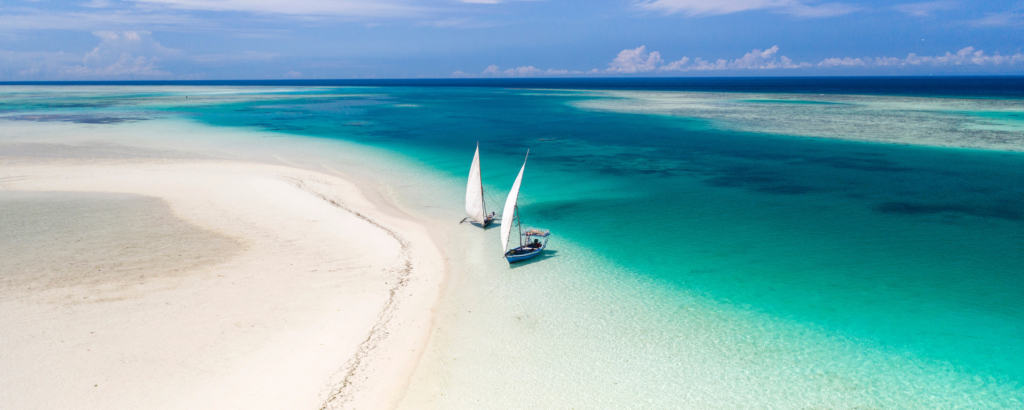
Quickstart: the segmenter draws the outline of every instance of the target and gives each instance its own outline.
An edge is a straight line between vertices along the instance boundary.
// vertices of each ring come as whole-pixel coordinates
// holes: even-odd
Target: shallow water
[[[462,225],[443,235],[454,269],[434,336],[404,404],[473,407],[519,403],[522,407],[739,406],[1022,406],[1024,398],[1024,223],[1024,153],[1020,100],[945,96],[754,93],[366,86],[362,87],[190,87],[114,88],[63,93],[24,88],[0,104],[0,116],[16,121],[60,121],[102,126],[181,118],[214,126],[271,131],[285,140],[342,140],[386,150],[405,160],[390,177],[400,194],[430,217],[459,220],[464,179],[475,141],[480,141],[486,197],[491,210],[498,210],[527,148],[532,150],[519,206],[526,224],[551,229],[554,234],[545,259],[509,270],[501,259],[496,229],[481,232]],[[386,168],[366,157],[366,168]],[[928,144],[988,149],[936,148]]]

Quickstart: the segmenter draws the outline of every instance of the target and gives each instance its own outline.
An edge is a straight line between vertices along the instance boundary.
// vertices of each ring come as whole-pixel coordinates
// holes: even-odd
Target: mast
[[[486,219],[486,209],[484,195],[484,189],[482,183],[482,170],[479,164],[479,142],[477,142],[477,147],[474,156],[477,160],[477,184],[479,187],[479,192],[481,213],[481,217],[484,218],[480,221],[482,225]]]
[[[517,226],[519,226],[517,201],[529,152],[527,150],[527,155],[507,197],[504,205],[502,214],[501,235],[500,239],[502,243],[503,252],[508,251],[508,241],[512,225],[511,220],[516,220]],[[520,247],[522,239],[520,226]],[[510,215],[513,218],[505,218]]]
[[[517,227],[517,231],[518,229],[520,247],[523,246],[522,238],[521,225],[521,221],[518,215],[518,207],[517,204],[515,208],[515,212]]]
[[[477,144],[467,181],[465,201],[465,210],[470,219],[484,225],[486,215],[485,204],[484,202],[479,155],[479,142]]]

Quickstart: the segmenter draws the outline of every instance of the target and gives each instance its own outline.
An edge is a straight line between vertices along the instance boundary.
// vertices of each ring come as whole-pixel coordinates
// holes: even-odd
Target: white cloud
[[[411,0],[119,0],[85,0],[77,9],[39,6],[5,7],[0,3],[0,33],[29,30],[119,30],[186,31],[211,30],[240,32],[243,36],[248,32],[263,32],[267,30],[265,22],[266,15],[289,16],[309,23],[318,20],[344,19],[427,18],[434,20],[425,25],[468,27],[481,27],[485,25],[452,16],[452,10],[440,7],[434,3]],[[241,28],[238,20],[246,17],[233,16],[229,21],[212,17],[207,12],[239,12],[253,14],[247,18],[254,19],[260,25]]]
[[[1009,12],[995,13],[990,13],[983,17],[970,21],[971,25],[979,27],[1020,27],[1024,26],[1024,12],[1014,11],[1007,11]]]
[[[988,54],[982,50],[969,46],[955,52],[947,52],[943,54],[930,56],[910,53],[905,57],[861,57],[857,58],[845,57],[835,57],[822,60],[816,66],[823,67],[895,67],[900,68],[929,66],[927,67],[986,66],[1006,66],[1020,64],[1024,64],[1024,54],[1019,52],[1014,54],[1004,55],[998,53]]]
[[[784,0],[727,0],[717,1],[695,0],[649,0],[640,2],[639,6],[646,9],[664,12],[669,14],[676,13],[681,13],[689,15],[712,15],[727,14],[744,11],[761,9],[776,8],[781,6],[789,2]]]
[[[84,55],[64,52],[24,52],[0,51],[0,76],[6,80],[23,79],[60,79],[64,80],[85,79],[120,79],[167,78],[171,74],[159,68],[159,63],[166,58],[181,57],[181,51],[165,47],[151,37],[149,32],[141,31],[97,31],[92,34],[99,39],[99,43]]]
[[[609,65],[607,71],[619,73],[630,73],[647,72],[656,70],[662,61],[659,51],[646,52],[646,46],[642,45],[633,49],[625,49],[619,52]]]
[[[686,56],[665,63],[659,51],[649,51],[644,44],[637,47],[620,51],[604,70],[595,68],[586,71],[559,69],[549,69],[543,70],[531,65],[505,69],[493,64],[486,67],[481,74],[485,76],[525,77],[533,76],[588,75],[595,75],[611,73],[618,74],[631,74],[661,72],[721,71],[734,70],[759,70],[790,69],[812,67],[810,63],[798,63],[785,56],[778,55],[779,47],[775,46],[762,50],[757,48],[736,59],[721,59],[710,61],[700,58],[692,59]],[[462,71],[456,71],[452,76],[467,76]]]
[[[911,53],[898,64],[905,66],[927,65],[938,66],[951,66],[974,65],[981,66],[1013,64],[1024,63],[1024,54],[1020,53],[1009,55],[991,54],[987,54],[982,50],[970,46],[960,49],[955,53],[947,52],[943,55],[931,56],[921,56]]]
[[[819,3],[811,0],[674,0],[641,0],[637,4],[640,8],[670,14],[682,14],[690,16],[704,16],[721,15],[754,10],[765,10],[803,17],[828,17],[846,14],[856,11],[857,7],[843,3]]]
[[[109,0],[92,0],[81,4],[85,7],[92,8],[109,8],[114,4]]]
[[[84,56],[81,64],[66,68],[64,72],[67,76],[86,78],[120,78],[157,77],[170,75],[157,67],[157,62],[164,57],[178,55],[180,51],[165,47],[151,37],[149,32],[141,31],[97,31],[92,33],[102,41]]]
[[[608,72],[621,73],[640,73],[653,71],[670,72],[703,71],[787,69],[810,67],[809,63],[797,63],[785,56],[778,55],[779,48],[777,45],[766,49],[755,49],[734,60],[720,59],[710,61],[699,57],[694,59],[685,56],[679,59],[663,64],[660,52],[656,51],[647,52],[645,46],[620,51],[616,58],[609,65]]]
[[[682,71],[690,61],[689,57],[685,56],[679,59],[668,63],[659,67],[659,71]]]
[[[527,76],[536,75],[542,72],[541,70],[531,65],[532,66],[523,66],[512,68],[505,70],[504,75],[520,76]]]
[[[481,74],[485,76],[506,77],[527,77],[550,76],[561,76],[573,74],[582,74],[582,72],[573,70],[561,69],[541,69],[531,65],[515,67],[514,68],[502,69],[495,64],[491,64],[484,69]],[[460,70],[452,73],[453,77],[469,77],[469,75]]]
[[[900,4],[893,6],[893,9],[911,16],[922,17],[926,17],[931,15],[936,12],[941,11],[953,10],[957,8],[957,3],[950,0],[938,0],[936,1],[930,1]]]
[[[149,11],[131,10],[102,10],[82,12],[59,12],[48,10],[25,9],[17,10],[0,8],[0,32],[6,32],[22,30],[81,30],[88,31],[97,30],[126,29],[130,30],[140,27],[145,27],[152,30],[182,28],[188,28],[193,31],[199,29],[211,28],[210,24],[187,15]]]
[[[826,67],[830,68],[835,67],[862,67],[867,66],[867,62],[861,58],[841,57],[843,58],[835,57],[831,58],[827,58],[816,64],[820,67]]]
[[[635,48],[620,51],[606,69],[576,70],[552,69],[543,70],[531,65],[503,69],[496,65],[490,65],[482,71],[483,76],[524,77],[578,75],[626,74],[649,73],[653,72],[670,73],[726,71],[792,70],[813,68],[826,69],[858,68],[863,69],[922,67],[987,67],[1024,65],[1024,53],[1004,55],[998,53],[990,54],[972,47],[965,47],[955,52],[929,56],[911,53],[904,57],[829,57],[815,63],[799,62],[780,54],[780,49],[777,45],[764,49],[754,49],[735,59],[709,59],[684,57],[664,63],[659,51],[650,51],[642,45]],[[451,76],[466,77],[471,76],[457,70]]]
[[[234,11],[258,13],[296,15],[323,15],[369,17],[390,17],[420,15],[426,8],[412,5],[406,2],[379,0],[134,0],[139,3],[165,6],[177,9],[209,11]]]
[[[780,47],[776,45],[764,50],[755,49],[747,53],[743,56],[737,59],[725,62],[724,69],[739,70],[789,69],[806,67],[810,65],[806,63],[794,63],[789,57],[777,55]],[[719,67],[717,63],[715,69],[723,69]],[[719,63],[724,60],[718,60]]]
[[[843,3],[830,3],[811,5],[798,2],[794,2],[790,6],[780,9],[781,12],[799,17],[812,18],[821,18],[839,16],[849,14],[858,11],[859,7]]]

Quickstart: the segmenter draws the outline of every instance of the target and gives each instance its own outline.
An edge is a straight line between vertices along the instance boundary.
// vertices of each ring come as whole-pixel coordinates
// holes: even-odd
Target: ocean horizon
[[[154,86],[166,85],[195,86],[392,86],[546,88],[567,89],[571,88],[700,91],[839,93],[942,95],[1024,96],[1024,74],[984,75],[842,75],[820,76],[792,75],[762,76],[729,76],[649,77],[637,76],[621,77],[505,77],[495,78],[479,77],[457,78],[446,77],[430,78],[333,78],[311,79],[238,79],[183,80],[74,80],[52,81],[0,81],[0,85],[121,85]]]

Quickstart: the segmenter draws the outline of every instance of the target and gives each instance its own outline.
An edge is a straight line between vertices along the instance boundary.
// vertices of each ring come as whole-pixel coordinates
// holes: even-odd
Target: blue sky
[[[0,0],[0,81],[33,80],[343,78],[561,76],[850,75],[1005,74],[1024,74],[1024,0],[988,1],[948,0],[910,1],[776,0],[526,0],[455,0],[441,1],[379,0]]]

